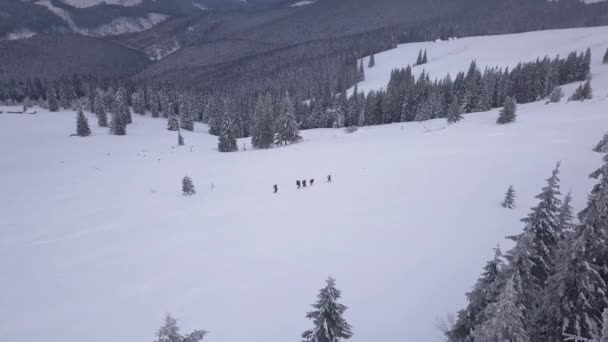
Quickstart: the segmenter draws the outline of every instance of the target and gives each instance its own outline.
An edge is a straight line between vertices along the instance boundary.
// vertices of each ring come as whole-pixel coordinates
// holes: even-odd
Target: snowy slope
[[[62,2],[77,8],[85,8],[95,6],[104,3],[111,5],[116,5],[125,6],[129,7],[138,5],[142,3],[142,0],[61,0]]]
[[[169,18],[167,15],[158,13],[148,13],[144,16],[136,17],[117,17],[113,19],[108,23],[91,28],[83,28],[76,24],[72,18],[69,12],[62,8],[54,6],[50,0],[42,0],[36,2],[37,5],[44,6],[67,23],[71,30],[76,33],[94,37],[103,37],[145,31],[163,22]]]
[[[535,104],[521,105],[517,123],[501,126],[495,124],[497,111],[469,114],[462,123],[447,127],[443,120],[362,128],[351,135],[339,130],[323,129],[303,132],[304,143],[270,150],[221,154],[216,151],[216,138],[208,135],[202,124],[193,132],[183,132],[187,146],[175,149],[176,135],[165,130],[166,121],[136,116],[126,137],[111,136],[95,125],[93,116],[88,114],[94,134],[87,138],[69,137],[75,126],[74,112],[0,116],[0,275],[0,341],[29,341],[100,342],[152,341],[165,312],[173,312],[186,331],[199,327],[210,330],[207,342],[261,341],[295,341],[311,324],[304,316],[328,274],[336,277],[355,335],[351,341],[442,341],[434,319],[462,307],[465,292],[470,288],[495,245],[522,228],[519,219],[524,216],[557,160],[562,162],[562,188],[572,189],[577,209],[581,207],[593,182],[586,176],[600,164],[600,155],[590,150],[608,128],[608,67],[598,61],[608,44],[593,45],[593,83],[595,99],[584,103]],[[461,67],[458,55],[431,53],[431,63],[455,70]],[[503,210],[499,204],[509,184],[513,184],[518,192],[517,210]],[[180,196],[181,177],[191,175],[199,193],[190,199]],[[484,37],[469,39],[470,50],[493,50]],[[316,178],[315,188],[295,190],[295,179]],[[590,43],[603,34],[602,29],[590,29],[585,37]],[[564,51],[584,46],[577,41],[564,40]],[[530,35],[514,35],[502,38],[514,44]],[[543,47],[530,44],[531,54],[544,54]],[[327,173],[333,174],[333,184],[322,182]],[[279,184],[279,194],[272,194],[272,184]],[[379,53],[377,70],[385,61]],[[564,36],[568,31],[545,34]]]
[[[573,50],[583,51],[589,48],[596,49],[595,57],[601,58],[608,44],[608,26],[588,28],[539,31],[518,34],[462,38],[447,41],[425,42],[399,45],[396,49],[389,50],[375,55],[376,66],[370,69],[368,65],[369,57],[363,59],[365,70],[365,81],[359,84],[359,90],[367,91],[385,88],[389,81],[391,72],[394,68],[403,68],[414,64],[420,50],[426,49],[428,54],[428,63],[420,66],[414,67],[413,71],[417,76],[423,71],[430,73],[431,78],[443,78],[449,73],[454,77],[458,72],[467,70],[472,60],[476,60],[478,67],[482,70],[486,67],[514,67],[520,62],[532,61],[547,55],[552,58],[558,55],[565,56]]]

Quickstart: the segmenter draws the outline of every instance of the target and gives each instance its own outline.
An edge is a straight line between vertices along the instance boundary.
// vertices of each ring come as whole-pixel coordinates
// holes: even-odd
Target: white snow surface
[[[109,23],[90,28],[83,28],[76,24],[68,11],[53,5],[50,0],[42,0],[35,3],[46,7],[52,12],[58,16],[67,23],[71,30],[77,33],[89,36],[98,37],[113,36],[123,34],[139,32],[147,30],[160,23],[166,20],[168,16],[164,14],[154,13],[148,13],[144,16],[140,17],[118,17],[114,19]]]
[[[299,1],[294,3],[289,7],[299,7],[307,5],[313,4],[317,1],[307,0],[301,0],[303,1]]]
[[[577,210],[581,208],[594,181],[586,176],[600,165],[602,155],[591,150],[608,128],[608,67],[599,62],[607,45],[596,43],[606,28],[597,28],[580,35],[592,46],[594,100],[572,103],[519,105],[517,123],[496,126],[497,110],[466,115],[462,122],[446,127],[444,120],[360,128],[350,135],[334,128],[303,131],[303,143],[264,151],[252,150],[247,140],[247,150],[225,155],[216,151],[217,138],[206,134],[207,127],[198,123],[194,132],[182,132],[187,146],[176,148],[176,134],[166,130],[166,120],[135,115],[126,137],[113,136],[95,125],[94,116],[87,112],[93,135],[86,138],[68,136],[75,131],[75,112],[39,112],[35,115],[0,115],[0,295],[0,341],[61,341],[65,342],[152,341],[166,311],[176,315],[184,332],[197,328],[209,329],[208,342],[263,341],[295,341],[312,323],[304,317],[327,275],[336,277],[355,335],[350,341],[443,341],[434,320],[462,307],[464,299],[496,245],[523,228],[521,222],[557,161],[562,161],[562,190],[572,189]],[[430,64],[445,65],[444,70],[459,70],[462,64],[460,56],[434,52]],[[516,210],[499,207],[505,191],[512,183],[518,194]],[[468,48],[487,52],[496,48],[491,39],[469,38]],[[181,196],[181,178],[191,176],[199,192],[193,197]],[[532,43],[522,54],[545,55],[547,46]],[[295,180],[316,178],[314,187],[296,191]],[[564,51],[585,46],[577,40],[563,39]],[[501,38],[514,44],[535,35],[525,34]],[[552,31],[544,35],[566,37],[570,31]],[[377,61],[379,70],[386,61],[379,53]],[[328,184],[323,181],[330,172],[335,182]],[[279,194],[272,194],[272,184],[279,184]],[[574,86],[565,87],[569,96]]]
[[[0,40],[18,40],[27,39],[32,37],[36,35],[36,33],[28,29],[19,29],[8,33],[3,37]]]
[[[143,0],[61,0],[62,2],[77,8],[85,8],[95,6],[104,3],[111,5],[117,5],[129,7],[135,6],[141,4]]]
[[[461,38],[443,41],[402,44],[396,48],[375,55],[376,67],[368,68],[369,56],[363,59],[365,71],[365,81],[358,84],[359,90],[366,91],[384,89],[390,80],[391,71],[396,68],[403,68],[414,64],[420,50],[427,50],[428,58],[428,63],[413,68],[414,75],[419,75],[423,70],[430,74],[431,79],[445,77],[449,72],[453,79],[458,72],[467,70],[472,60],[476,60],[478,67],[482,70],[486,67],[514,67],[520,62],[532,61],[547,55],[552,58],[559,54],[564,57],[573,50],[583,51],[589,48],[598,48],[597,54],[603,55],[608,44],[608,26],[598,27],[540,31],[530,32],[519,34]]]

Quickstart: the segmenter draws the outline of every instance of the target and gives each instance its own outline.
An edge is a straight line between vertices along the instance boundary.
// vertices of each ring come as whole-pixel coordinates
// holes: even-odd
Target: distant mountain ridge
[[[586,5],[577,0],[562,0],[549,2],[545,0],[322,0],[311,1],[290,0],[11,0],[0,2],[0,38],[5,51],[0,53],[0,62],[16,65],[18,70],[27,70],[26,66],[29,61],[26,47],[31,48],[35,57],[33,44],[21,40],[38,36],[47,51],[71,44],[85,44],[67,49],[74,54],[79,54],[82,48],[108,49],[96,51],[100,58],[116,59],[107,53],[132,56],[127,59],[134,65],[126,66],[122,63],[109,73],[129,71],[126,76],[137,70],[138,77],[180,82],[185,73],[195,84],[197,77],[205,77],[208,68],[213,68],[215,74],[232,63],[243,63],[248,58],[283,52],[306,43],[355,35],[376,30],[388,30],[399,40],[407,30],[432,39],[437,32],[448,34],[478,34],[518,32],[550,28],[559,28],[608,24],[608,2],[599,2]],[[39,77],[52,78],[59,76],[52,64],[62,64],[65,60],[45,60],[49,67],[41,67]],[[25,76],[6,67],[0,77],[21,79]],[[316,58],[327,53],[321,51],[309,51],[306,58]],[[363,53],[342,46],[344,53]],[[83,58],[74,58],[85,66],[91,63]],[[97,42],[84,43],[91,39],[102,39],[104,44]],[[55,46],[48,43],[66,40]],[[74,34],[81,39],[66,38]],[[11,52],[16,49],[20,51],[18,56]],[[62,56],[60,51],[49,56]],[[91,70],[99,70],[91,65]]]

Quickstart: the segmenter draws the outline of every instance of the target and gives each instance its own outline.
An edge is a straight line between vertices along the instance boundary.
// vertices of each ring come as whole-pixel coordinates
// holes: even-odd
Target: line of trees
[[[583,53],[572,52],[565,58],[545,58],[518,64],[514,69],[487,68],[482,72],[473,60],[467,71],[458,73],[453,80],[450,74],[439,80],[433,80],[423,71],[416,79],[410,67],[393,70],[386,89],[363,94],[356,89],[349,97],[345,91],[336,92],[330,87],[325,87],[302,98],[289,93],[252,93],[245,97],[233,98],[219,92],[206,93],[193,89],[183,89],[171,84],[146,83],[129,80],[111,80],[75,75],[50,82],[43,82],[37,79],[20,82],[0,82],[0,101],[6,102],[31,103],[36,101],[54,111],[64,108],[75,108],[76,99],[84,100],[85,109],[96,113],[100,127],[108,126],[107,114],[112,114],[110,125],[114,134],[126,134],[126,126],[132,122],[130,107],[136,113],[166,118],[168,130],[193,130],[195,121],[208,123],[211,134],[228,137],[221,145],[223,150],[234,150],[234,139],[251,136],[254,147],[266,148],[274,144],[292,143],[298,140],[297,129],[348,127],[447,118],[451,123],[459,121],[462,113],[483,111],[503,106],[509,96],[519,103],[531,102],[556,95],[559,85],[587,79],[590,72],[591,53],[589,49]],[[581,88],[581,99],[591,98],[591,85],[587,82]],[[363,76],[354,62],[353,69],[361,80]],[[279,129],[278,120],[283,120],[284,134]]]
[[[591,192],[586,207],[578,214],[578,224],[573,219],[570,193],[562,198],[560,190],[559,165],[554,169],[545,186],[537,197],[538,203],[523,220],[524,228],[520,234],[510,237],[516,244],[504,256],[497,247],[494,258],[488,262],[472,290],[467,295],[468,305],[458,313],[456,321],[446,333],[449,342],[532,341],[564,341],[567,335],[585,341],[605,341],[608,336],[608,310],[608,269],[608,193],[608,156],[604,156],[604,164],[589,176],[597,180]]]

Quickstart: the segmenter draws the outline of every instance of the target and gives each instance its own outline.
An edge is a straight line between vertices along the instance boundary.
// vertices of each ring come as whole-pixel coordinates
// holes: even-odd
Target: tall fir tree
[[[143,115],[145,114],[146,108],[144,89],[143,87],[138,87],[136,91],[131,95],[131,102],[133,106],[133,111],[138,114]]]
[[[556,220],[558,229],[557,229],[560,234],[560,239],[562,240],[566,239],[566,235],[570,234],[573,229],[573,220],[574,218],[572,204],[571,206],[572,199],[572,195],[569,191],[564,198],[561,206],[557,215]]]
[[[607,284],[608,276],[608,247],[606,243],[608,237],[608,156],[604,158],[605,164],[590,176],[598,180],[597,184],[593,187],[586,206],[579,215],[580,224],[576,226],[572,237],[565,248],[561,249],[555,260],[556,265],[554,273],[548,280],[539,314],[538,332],[541,339],[545,341],[553,341],[562,340],[565,333],[589,339],[596,339],[601,335],[602,319],[602,312],[608,305],[608,288]]]
[[[57,98],[57,95],[54,88],[55,87],[49,86],[47,92],[46,96],[47,98],[49,109],[51,112],[55,112],[59,111],[59,102]]]
[[[167,314],[163,325],[158,331],[156,335],[157,339],[153,342],[198,342],[202,341],[207,334],[206,330],[196,330],[190,333],[185,335],[181,335],[179,326],[177,325],[177,321],[169,314]]]
[[[222,101],[216,96],[210,96],[207,106],[207,111],[209,130],[209,134],[219,136],[221,133],[223,123],[222,112]]]
[[[313,311],[307,313],[306,317],[313,320],[313,328],[304,332],[302,336],[304,342],[338,342],[342,340],[351,338],[353,334],[351,326],[343,317],[344,312],[348,309],[346,306],[338,302],[341,296],[341,292],[336,288],[334,279],[330,277],[326,282],[326,286],[320,290],[317,296],[317,302],[313,305]]]
[[[272,112],[272,101],[269,93],[265,96],[259,95],[256,105],[254,115],[254,126],[253,124],[251,143],[254,148],[266,149],[271,147],[274,142],[275,137],[274,128],[274,124]]]
[[[218,150],[221,152],[233,152],[238,151],[238,147],[237,142],[235,135],[234,128],[234,120],[231,105],[228,100],[224,100],[224,114],[221,118],[222,122],[221,127],[220,134],[218,138]]]
[[[176,114],[171,114],[167,119],[167,130],[172,131],[178,131],[180,126],[179,120]]]
[[[466,295],[468,302],[467,306],[457,314],[457,318],[451,329],[446,334],[449,342],[468,342],[474,340],[474,332],[486,319],[484,315],[489,304],[496,302],[499,291],[503,285],[500,277],[503,267],[502,254],[499,246],[495,250],[494,258],[487,263],[483,270],[482,274],[477,281],[471,292]]]
[[[558,217],[562,203],[560,196],[560,187],[559,170],[560,164],[558,163],[551,175],[547,180],[547,184],[536,197],[539,201],[537,205],[531,209],[530,215],[521,220],[526,224],[524,228],[524,234],[529,233],[532,235],[532,249],[529,256],[533,263],[532,272],[540,288],[544,288],[547,278],[552,272],[555,254],[561,234],[558,219]]]
[[[94,102],[94,112],[97,118],[98,126],[101,127],[108,127],[108,119],[105,106],[103,99],[104,98],[104,94],[102,90],[98,88],[96,91],[97,95],[96,94],[96,99]]]
[[[181,136],[181,131],[178,130],[178,146],[184,146],[184,139],[182,135]]]
[[[427,55],[427,51],[425,48],[421,62],[421,64],[426,64],[428,61]]]
[[[449,104],[447,112],[447,123],[450,124],[456,123],[463,119],[462,112],[462,111],[460,107],[459,102],[457,98],[454,98],[450,104]]]
[[[530,342],[530,337],[525,327],[524,320],[523,306],[521,302],[521,284],[518,273],[514,273],[505,284],[496,301],[488,306],[484,313],[486,319],[475,333],[474,341],[479,342]]]
[[[195,194],[196,193],[195,188],[193,182],[191,178],[187,176],[185,176],[182,181],[182,191],[184,196],[191,196]]]
[[[373,54],[372,53],[369,59],[368,66],[368,68],[372,68],[375,67],[375,55]]]
[[[115,101],[116,111],[123,117],[123,121],[127,124],[132,124],[132,117],[129,105],[127,91],[125,87],[120,87],[117,91],[115,97]]]
[[[295,119],[294,106],[290,96],[286,93],[281,103],[279,116],[275,126],[276,126],[276,144],[279,145],[289,144],[299,142],[301,139],[298,128],[298,125]]]
[[[363,60],[362,60],[359,65],[358,74],[358,81],[361,82],[365,80],[365,71],[363,63]]]
[[[514,98],[510,97],[507,97],[504,103],[503,107],[500,111],[497,121],[498,124],[505,124],[513,122],[516,120],[516,114],[517,106]]]
[[[422,50],[420,50],[417,58],[416,61],[415,65],[419,65],[423,64],[422,61],[423,61]]]
[[[504,208],[513,209],[515,205],[515,201],[516,193],[514,188],[511,184],[508,189],[505,195],[505,197],[501,205]]]
[[[603,62],[604,64],[608,64],[608,47],[603,58]]]
[[[83,137],[90,136],[91,132],[87,119],[83,112],[82,106],[80,105],[79,104],[77,111],[77,126],[76,135]]]
[[[110,124],[110,133],[114,135],[126,135],[127,133],[126,126],[127,126],[125,121],[123,115],[119,114],[120,113],[113,112]]]
[[[190,131],[194,131],[194,109],[190,97],[186,96],[181,98],[179,106],[180,122],[181,128]]]

